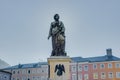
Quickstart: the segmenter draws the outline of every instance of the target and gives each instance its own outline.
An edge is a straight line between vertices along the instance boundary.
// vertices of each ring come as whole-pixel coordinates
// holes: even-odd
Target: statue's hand
[[[48,36],[48,41],[50,37],[51,36]]]

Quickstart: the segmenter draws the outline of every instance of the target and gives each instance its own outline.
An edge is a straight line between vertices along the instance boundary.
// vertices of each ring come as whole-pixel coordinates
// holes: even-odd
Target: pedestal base
[[[70,64],[71,60],[70,57],[66,56],[50,56],[52,57],[48,58],[49,70],[49,79],[52,80],[70,80],[70,70],[69,72],[70,68]],[[57,73],[57,70],[59,73],[59,69],[57,69],[56,68],[56,65],[63,65],[64,66],[65,72],[63,70],[62,75],[59,76]],[[55,68],[56,70],[56,71],[55,73]]]

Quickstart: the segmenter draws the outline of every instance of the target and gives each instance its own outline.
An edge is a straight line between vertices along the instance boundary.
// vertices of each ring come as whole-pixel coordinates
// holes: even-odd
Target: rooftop
[[[112,55],[112,49],[106,49],[106,55],[102,56],[92,57],[85,58],[79,57],[73,57],[71,58],[73,62],[98,62],[111,61],[119,61],[120,59],[120,58],[116,57]]]
[[[42,66],[40,65],[47,65],[47,62],[40,62],[36,63],[32,63],[24,64],[20,64],[6,68],[3,69],[17,69],[30,68],[37,68]]]
[[[92,57],[85,58],[77,57],[72,57],[72,61],[75,62],[98,62],[111,61],[119,61],[120,59],[120,58],[113,56],[110,57],[110,58],[106,55],[104,56]]]
[[[2,70],[0,70],[0,72],[11,74],[12,74],[12,73]]]

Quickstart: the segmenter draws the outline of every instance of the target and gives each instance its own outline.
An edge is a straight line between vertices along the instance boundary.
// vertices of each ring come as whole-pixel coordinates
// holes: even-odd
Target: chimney
[[[107,56],[112,56],[112,49],[110,48],[108,49],[106,49]]]

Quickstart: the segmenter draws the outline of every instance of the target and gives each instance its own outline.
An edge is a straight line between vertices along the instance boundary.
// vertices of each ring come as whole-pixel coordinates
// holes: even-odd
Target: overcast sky
[[[0,0],[0,59],[5,60],[8,64],[12,65],[27,63],[34,63],[43,61],[47,61],[47,58],[51,56],[50,55],[52,50],[51,40],[47,40],[48,35],[50,27],[50,24],[53,20],[54,22],[53,17],[56,12],[60,15],[60,20],[64,23],[66,30],[66,49],[67,55],[71,57],[80,56],[85,57],[102,56],[106,54],[106,49],[111,47],[113,51],[113,55],[120,57],[120,0],[68,0],[16,0]]]

